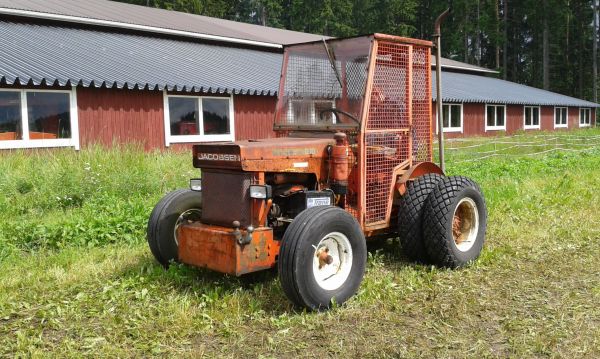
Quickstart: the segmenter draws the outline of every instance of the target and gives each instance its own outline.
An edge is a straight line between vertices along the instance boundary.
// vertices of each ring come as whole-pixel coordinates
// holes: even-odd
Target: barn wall
[[[82,88],[77,89],[77,98],[79,110],[79,126],[81,147],[95,143],[110,146],[114,144],[139,143],[146,149],[165,148],[163,104],[163,92],[152,91]]]
[[[276,97],[268,96],[259,96],[239,95],[234,97],[235,125],[235,130],[236,140],[268,138],[272,138],[276,136],[273,130],[273,124],[275,115]]]
[[[507,134],[513,134],[524,129],[524,105],[506,105],[506,131],[485,131],[485,104],[471,103],[463,103],[463,133],[449,132],[444,133],[445,138],[457,138],[479,136],[491,136]],[[540,106],[541,122],[541,131],[567,130],[562,128],[558,129],[554,129],[554,106]],[[568,129],[575,129],[579,128],[579,107],[569,107],[568,112]],[[592,109],[592,126],[595,126],[596,120],[596,114],[594,109]],[[433,121],[436,121],[436,110],[435,101],[432,109],[433,117]],[[530,129],[526,132],[539,131],[538,129]],[[438,123],[434,123],[434,131]]]
[[[551,131],[554,130],[554,106],[542,106],[541,109],[541,130],[547,131]]]
[[[514,134],[515,132],[524,128],[524,106],[520,105],[506,105],[506,131],[490,131],[491,134],[504,134],[502,133],[510,134]]]

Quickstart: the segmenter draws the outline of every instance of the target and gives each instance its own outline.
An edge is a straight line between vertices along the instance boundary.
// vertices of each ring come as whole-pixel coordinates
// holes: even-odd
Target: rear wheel
[[[423,226],[424,232],[424,243],[429,256],[436,265],[454,268],[463,266],[476,259],[480,254],[484,244],[487,220],[487,212],[484,198],[478,185],[473,181],[465,177],[456,176],[454,177],[447,177],[440,181],[429,197],[425,205]]]
[[[168,266],[169,262],[178,260],[178,251],[177,228],[183,224],[192,221],[199,221],[201,217],[202,202],[201,193],[189,190],[182,189],[171,192],[164,196],[154,208],[149,219],[147,230],[147,238],[150,249],[156,260],[164,266]]]
[[[333,300],[340,305],[356,293],[364,275],[367,255],[366,242],[358,222],[349,214],[340,208],[328,206],[308,208],[295,218],[286,231],[282,240],[278,262],[279,276],[283,290],[290,300],[297,305],[311,309],[324,309],[329,308]]]
[[[430,193],[436,188],[438,183],[443,178],[440,174],[430,173],[419,177],[413,181],[410,181],[407,185],[406,193],[401,197],[398,215],[398,227],[400,242],[404,253],[412,260],[425,263],[429,262],[429,257],[424,245],[422,225],[423,221],[423,208]]]

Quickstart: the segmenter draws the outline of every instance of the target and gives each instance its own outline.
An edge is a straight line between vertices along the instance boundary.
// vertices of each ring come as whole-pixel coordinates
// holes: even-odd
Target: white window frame
[[[506,105],[488,104],[486,104],[485,109],[484,123],[485,127],[485,131],[493,131],[506,130],[507,115],[506,110]],[[502,126],[488,126],[488,115],[487,117],[488,111],[488,107],[503,107],[504,109],[504,122],[503,120],[504,125]],[[495,122],[496,124],[497,122],[497,118]],[[496,114],[496,111],[493,112]]]
[[[460,106],[460,127],[444,127],[443,129],[444,133],[463,133],[464,129],[464,121],[463,123],[464,116],[463,107],[463,103],[444,103],[443,102],[442,107],[447,106]],[[439,128],[438,130],[439,122],[438,114],[436,112],[436,122],[435,126],[436,130],[436,133],[439,133]],[[451,118],[450,116],[449,123],[450,124],[451,122]],[[443,110],[442,108],[442,112],[443,114]]]
[[[591,108],[586,108],[583,107],[579,108],[579,127],[591,127],[592,118],[591,115]],[[588,114],[588,118],[589,122],[587,123],[582,123],[582,110],[587,112]]]
[[[540,106],[524,106],[523,109],[523,128],[526,130],[537,130],[541,129],[541,123],[542,119],[541,108]],[[527,108],[532,109],[537,109],[538,113],[538,125],[526,125],[526,112]],[[533,122],[533,116],[532,118],[532,124]]]
[[[16,140],[0,141],[0,149],[17,149],[40,148],[69,147],[73,147],[78,151],[80,148],[78,118],[77,95],[76,87],[74,85],[71,90],[26,89],[0,89],[0,92],[16,92],[20,93],[21,111],[21,118],[22,140]],[[71,139],[38,139],[34,140],[30,139],[27,97],[27,93],[33,93],[31,92],[62,93],[69,94],[69,105],[70,117]]]
[[[168,148],[171,144],[184,143],[208,142],[229,141],[235,141],[234,100],[234,96],[213,96],[191,95],[168,94],[166,90],[163,93],[163,98],[165,138],[165,144]],[[171,135],[171,128],[169,104],[169,98],[193,98],[198,101],[199,121],[199,130],[200,134],[196,135]],[[229,102],[229,134],[211,135],[204,135],[203,112],[202,99],[227,99]]]
[[[568,128],[569,122],[569,109],[568,107],[560,106],[555,106],[554,109],[554,128]],[[557,112],[560,108],[561,112],[562,110],[566,110],[566,123],[564,124],[558,124],[557,121],[557,115],[556,117]]]

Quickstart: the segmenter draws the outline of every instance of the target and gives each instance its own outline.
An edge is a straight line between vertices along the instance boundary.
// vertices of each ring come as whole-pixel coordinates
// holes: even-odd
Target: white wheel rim
[[[353,254],[351,245],[346,235],[339,232],[332,232],[323,237],[317,246],[313,246],[315,250],[313,256],[313,271],[314,277],[317,283],[322,289],[330,291],[335,290],[341,287],[349,277],[352,268]],[[331,263],[328,265],[326,259],[329,255]]]
[[[477,239],[479,224],[479,215],[477,206],[473,199],[467,197],[460,200],[454,212],[452,224],[452,233],[455,245],[460,252],[465,252],[471,249],[474,245]]]
[[[179,246],[179,242],[177,232],[179,227],[183,224],[191,223],[191,222],[199,220],[201,215],[201,210],[197,209],[189,209],[181,214],[178,218],[175,224],[174,229],[174,239],[177,246]]]

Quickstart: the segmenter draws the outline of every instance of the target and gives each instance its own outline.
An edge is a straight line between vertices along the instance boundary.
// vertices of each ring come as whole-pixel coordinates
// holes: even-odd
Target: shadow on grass
[[[254,304],[258,305],[258,309],[273,315],[278,315],[304,312],[302,308],[295,307],[286,297],[280,285],[276,268],[247,274],[239,277],[223,274],[206,269],[193,267],[183,264],[173,263],[166,269],[158,263],[148,254],[116,273],[117,278],[135,280],[144,277],[146,282],[153,283],[166,290],[171,289],[183,295],[191,293],[200,296],[205,295],[217,300],[227,297],[239,295],[250,298],[256,295],[258,297]],[[368,242],[367,249],[370,255],[381,259],[385,265],[397,270],[413,265],[404,254],[397,240],[389,238],[380,238]]]

